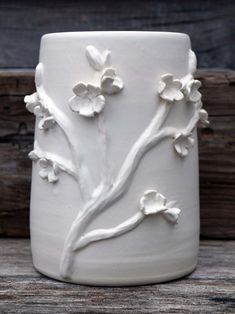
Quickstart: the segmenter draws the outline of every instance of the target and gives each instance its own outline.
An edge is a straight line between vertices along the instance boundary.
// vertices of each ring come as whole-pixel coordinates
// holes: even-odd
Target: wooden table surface
[[[23,313],[35,314],[40,313],[54,313],[113,313],[181,313],[235,313],[235,275],[234,271],[235,261],[235,241],[201,240],[198,268],[192,274],[184,278],[167,283],[134,287],[116,288],[94,287],[63,283],[46,277],[34,270],[32,263],[30,249],[30,243],[28,239],[0,239],[0,314]]]

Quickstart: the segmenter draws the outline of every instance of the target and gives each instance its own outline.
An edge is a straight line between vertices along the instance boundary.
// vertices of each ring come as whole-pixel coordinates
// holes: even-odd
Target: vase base
[[[183,277],[188,275],[194,271],[198,263],[196,263],[189,268],[179,271],[160,275],[145,277],[147,276],[136,278],[121,278],[123,277],[115,278],[101,278],[94,280],[87,279],[82,278],[81,280],[75,280],[71,279],[71,280],[66,279],[66,280],[59,276],[43,270],[39,267],[35,265],[34,266],[37,271],[47,277],[60,281],[69,283],[85,285],[94,286],[107,286],[111,287],[130,286],[135,286],[153,284],[161,283],[176,280]]]

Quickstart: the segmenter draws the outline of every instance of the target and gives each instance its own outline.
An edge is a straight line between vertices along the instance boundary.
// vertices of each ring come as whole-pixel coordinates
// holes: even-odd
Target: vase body
[[[134,228],[120,235],[94,242],[72,253],[72,269],[68,277],[61,275],[61,261],[66,239],[77,216],[99,193],[100,182],[109,182],[105,195],[112,187],[128,154],[148,126],[160,105],[157,87],[162,75],[169,73],[180,79],[189,73],[190,38],[185,34],[153,32],[77,32],[68,33],[49,34],[42,37],[39,62],[44,66],[40,79],[45,92],[62,115],[62,128],[56,122],[51,128],[44,130],[37,127],[41,117],[36,117],[35,139],[41,151],[58,157],[68,165],[77,162],[78,179],[61,169],[58,182],[51,182],[39,175],[43,163],[33,162],[31,197],[30,222],[33,263],[39,271],[53,278],[76,283],[96,285],[129,285],[153,283],[176,279],[189,273],[195,268],[197,261],[199,238],[198,152],[196,130],[192,130],[194,145],[186,157],[179,156],[173,146],[171,136],[148,148],[142,155],[124,187],[124,191],[95,215],[83,226],[83,234],[96,230],[114,228],[134,215],[140,209],[139,201],[145,191],[157,190],[180,209],[178,223],[171,224],[162,214],[148,215]],[[72,89],[79,81],[97,86],[104,69],[95,69],[107,61],[106,67],[115,68],[123,83],[120,93],[105,94],[105,105],[101,112],[91,117],[82,115],[70,109],[69,101],[74,95]],[[192,114],[186,103],[180,101],[172,106],[164,125],[180,129],[186,125]],[[96,59],[96,51],[91,53],[98,63],[92,65],[87,47],[94,47],[99,52],[109,51],[109,61],[104,53]],[[63,130],[67,125],[70,131],[67,136]],[[82,196],[81,185],[85,191]]]

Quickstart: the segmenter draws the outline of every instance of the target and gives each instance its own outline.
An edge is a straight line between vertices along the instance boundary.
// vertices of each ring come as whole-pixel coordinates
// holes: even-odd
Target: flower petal
[[[113,89],[114,89],[113,93],[116,93],[120,91],[124,88],[124,84],[122,79],[118,76],[116,76],[113,83]]]
[[[183,156],[182,151],[181,145],[179,143],[175,143],[174,146],[175,149],[177,153],[181,156]]]
[[[80,101],[79,106],[79,111],[78,111],[80,115],[88,117],[93,117],[94,115],[93,102],[95,101],[87,99],[83,99],[83,101]]]
[[[27,103],[34,103],[38,101],[38,96],[36,91],[35,93],[34,93],[30,95],[26,95],[24,98],[24,102]]]
[[[183,99],[184,97],[184,95],[181,90],[183,86],[181,81],[177,79],[173,79],[173,75],[169,73],[167,73],[161,77],[158,88],[158,92],[161,98],[170,102],[174,101],[174,100],[178,101]]]
[[[197,90],[201,87],[201,82],[198,80],[192,80],[187,84],[186,91],[187,89],[187,94],[189,101],[193,102],[197,102],[200,101],[201,97],[201,93]]]
[[[180,90],[182,87],[183,86],[180,80],[176,79],[175,78],[172,82],[172,85],[175,89]]]
[[[116,75],[116,70],[112,68],[106,68],[101,78],[101,80],[106,77],[115,77]]]
[[[34,115],[38,117],[43,117],[43,112],[41,106],[37,105],[36,105],[33,110]]]
[[[96,113],[100,113],[103,109],[105,104],[105,97],[103,95],[99,95],[99,96],[95,98],[93,105],[94,110]]]
[[[199,113],[200,117],[200,120],[204,122],[205,121],[208,119],[208,114],[206,110],[202,109],[200,109]]]
[[[44,158],[40,158],[39,161],[39,163],[40,167],[44,168],[48,168],[46,167],[50,166],[50,161],[48,159]]]
[[[202,85],[200,81],[198,80],[193,80],[191,88],[194,90],[198,90],[201,86]]]
[[[34,110],[35,106],[40,104],[39,101],[37,93],[33,93],[33,94],[25,96],[24,99],[25,104],[26,102],[26,108],[29,112],[34,113]]]
[[[202,109],[200,109],[199,112],[199,121],[201,125],[202,126],[206,126],[210,124],[209,120],[208,119],[208,114],[206,110]]]
[[[162,81],[160,81],[158,85],[158,89],[157,90],[160,95],[164,90],[166,86],[166,84]]]
[[[31,102],[27,102],[25,108],[26,106],[26,108],[29,112],[34,113],[34,110],[35,104]]]
[[[53,117],[51,116],[43,118],[39,121],[38,128],[39,126],[39,129],[43,130],[48,129],[54,125],[55,121]]]
[[[178,218],[181,211],[179,208],[170,208],[168,209],[162,213],[165,218],[170,222],[172,223],[176,223],[178,222]]]
[[[29,152],[28,157],[33,161],[40,159],[39,158],[35,150],[31,150],[33,151]]]
[[[110,95],[113,94],[120,92],[123,88],[124,86],[123,82],[121,78],[117,76],[113,77],[104,77],[101,81],[101,86],[102,92]]]
[[[93,117],[94,116],[94,112],[93,105],[92,107],[94,101],[89,99],[88,97],[82,98],[78,96],[73,96],[69,101],[69,105],[72,111],[76,112],[83,116],[89,117]]]
[[[195,91],[190,95],[189,100],[192,102],[198,102],[201,98],[201,93],[199,91]]]
[[[47,168],[43,168],[39,171],[39,175],[43,180],[48,179],[48,169]]]
[[[175,135],[175,138],[173,142],[174,147],[177,153],[182,157],[188,156],[189,150],[194,144],[194,140],[191,136],[191,134],[189,135],[185,135],[181,133],[179,133]]]
[[[82,97],[84,97],[86,95],[87,91],[87,85],[85,83],[81,82],[80,82],[72,88],[73,91],[75,95]]]
[[[165,197],[156,191],[154,190],[148,190],[146,191],[145,191],[144,195],[140,200],[140,210],[146,215],[155,214],[160,212],[166,210],[166,209],[165,205],[166,201]]]
[[[100,87],[92,85],[93,84],[87,84],[87,88],[88,92],[87,97],[90,99],[95,97],[99,95],[100,95],[101,91]]]
[[[101,87],[102,93],[106,93],[108,94],[112,93],[112,88],[114,80],[114,78],[112,77],[104,77],[101,81]]]
[[[74,96],[70,98],[68,102],[69,104],[70,109],[75,112],[79,112],[81,106],[81,102],[86,101],[87,101],[86,99],[76,96]]]
[[[155,197],[157,207],[160,208],[165,208],[166,203],[166,199],[162,194],[158,193],[157,193]]]
[[[167,73],[161,76],[161,81],[162,81],[167,85],[173,81],[173,74],[169,73]]]
[[[60,173],[60,167],[55,161],[52,166],[53,170],[56,176],[57,175]]]
[[[180,91],[175,91],[174,98],[175,100],[179,101],[183,99],[184,98],[184,94]]]
[[[50,183],[54,183],[58,181],[59,180],[59,176],[55,174],[56,173],[52,170],[54,169],[51,169],[48,174],[48,180]]]

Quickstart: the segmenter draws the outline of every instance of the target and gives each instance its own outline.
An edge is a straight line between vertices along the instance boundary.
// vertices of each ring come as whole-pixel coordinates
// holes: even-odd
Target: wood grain
[[[201,237],[216,238],[235,238],[235,71],[229,70],[199,70],[196,75],[203,83],[202,91],[204,104],[210,115],[211,125],[199,132],[200,164],[201,225]],[[34,126],[34,117],[24,109],[23,95],[34,92],[33,71],[0,71],[0,188],[1,192],[0,199],[0,236],[24,237],[29,235],[28,221],[30,186],[31,163],[26,154],[32,149]]]
[[[199,70],[196,76],[202,83],[201,93],[204,106],[208,111],[211,123],[209,127],[204,129],[199,130],[199,148],[200,170],[200,190],[201,212],[201,236],[211,238],[235,238],[235,71],[223,70],[218,71],[212,70]]]
[[[48,278],[35,271],[32,265],[29,240],[0,239],[0,314],[27,313],[31,314],[43,313],[47,314],[54,313],[110,313],[114,314],[127,313],[139,314],[150,313],[221,313],[234,313],[235,305],[234,291],[235,277],[234,270],[235,254],[235,241],[201,241],[198,267],[190,276],[168,283],[135,287],[115,288],[93,287],[62,283]]]
[[[38,61],[39,44],[41,36],[46,33],[66,31],[93,31],[116,30],[140,30],[184,32],[190,35],[193,48],[197,54],[199,67],[215,67],[234,68],[235,62],[235,47],[234,43],[235,29],[234,25],[235,9],[235,2],[231,0],[199,0],[195,1],[181,0],[147,0],[143,1],[135,0],[120,0],[116,1],[104,0],[100,1],[94,0],[62,0],[38,1],[16,0],[1,0],[0,5],[0,32],[1,36],[0,45],[0,68],[34,68]]]

